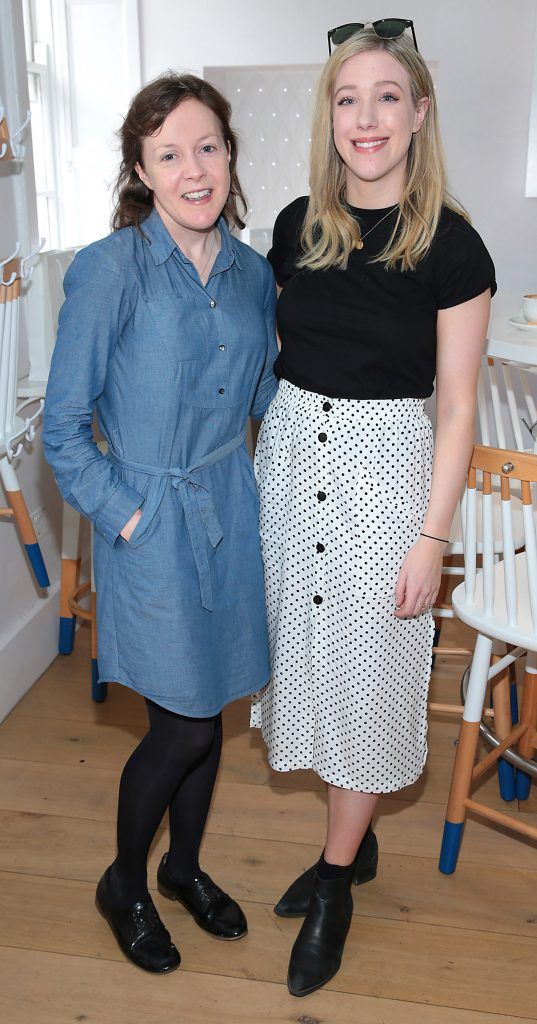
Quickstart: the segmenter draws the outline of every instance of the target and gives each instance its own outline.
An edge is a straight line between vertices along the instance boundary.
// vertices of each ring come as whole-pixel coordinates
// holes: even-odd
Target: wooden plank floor
[[[288,956],[300,922],[276,918],[271,908],[290,880],[316,858],[323,841],[324,787],[312,772],[274,773],[268,768],[260,735],[248,728],[248,701],[240,701],[226,710],[223,759],[203,849],[203,865],[244,904],[250,928],[247,938],[234,944],[217,942],[197,928],[182,907],[153,895],[182,955],[181,969],[168,977],[154,978],[127,964],[94,906],[95,881],[114,855],[114,826],[119,772],[146,727],[143,701],[124,687],[111,686],[108,702],[96,706],[89,698],[89,631],[81,628],[73,656],[59,658],[0,727],[0,1019],[11,1024],[143,1024],[179,1020],[188,1024],[292,1024],[512,1024],[537,1018],[537,850],[534,844],[499,828],[468,821],[457,874],[447,878],[437,871],[437,859],[458,725],[455,719],[435,715],[429,729],[430,754],[426,771],[416,785],[383,799],[376,826],[381,854],[377,880],[354,891],[355,913],[342,969],[325,990],[300,1001],[289,996],[285,983]],[[432,700],[457,702],[462,660],[438,658],[431,685]],[[149,877],[153,892],[157,862],[167,846],[164,823],[151,851]],[[503,807],[493,774],[481,785],[479,796],[494,807]],[[535,790],[526,804],[508,808],[537,824]],[[458,644],[471,642],[462,627],[447,622],[444,637]]]

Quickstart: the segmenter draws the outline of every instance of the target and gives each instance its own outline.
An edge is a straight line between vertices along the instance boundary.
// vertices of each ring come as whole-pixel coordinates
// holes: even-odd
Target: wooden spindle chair
[[[519,754],[527,759],[528,773],[534,774],[531,759],[537,746],[537,546],[536,523],[532,499],[532,487],[537,481],[537,455],[477,445],[473,451],[466,489],[465,579],[452,593],[453,606],[458,617],[478,632],[470,673],[453,772],[439,866],[443,873],[455,871],[467,811],[537,840],[537,828],[523,820],[488,807],[472,798],[471,787],[505,751],[517,744]],[[488,684],[494,689],[506,668],[526,655],[526,662],[520,719],[489,754],[475,765],[481,718]],[[519,485],[523,508],[523,550],[517,550],[513,511],[513,481]],[[501,519],[499,524],[493,510],[494,478],[500,481]],[[494,640],[506,643],[508,653],[491,665]],[[478,567],[478,517],[480,521],[482,566]],[[494,554],[501,543],[502,557],[499,561]],[[477,486],[482,481],[480,501]]]
[[[534,442],[529,428],[537,421],[537,368],[522,366],[484,356],[479,374],[477,394],[477,415],[479,436],[482,444],[505,449],[515,448],[520,451],[534,451]],[[449,592],[449,584],[453,577],[464,578],[462,565],[464,522],[464,509],[459,507],[456,512],[450,536],[452,540],[445,553],[442,574],[442,583],[433,613],[436,627],[434,653],[444,656],[472,656],[472,650],[440,644],[443,618],[453,618],[454,614]],[[505,670],[494,686],[493,698],[495,709],[496,734],[502,738],[508,734],[512,723],[518,721],[518,705],[515,667],[512,663]],[[528,774],[501,758],[497,762],[500,794],[505,801],[527,798],[531,781]],[[515,537],[519,548],[523,545],[522,510],[520,491],[514,484],[513,505]],[[494,490],[493,507],[495,518],[501,515],[501,495]],[[495,643],[493,656],[496,661],[505,653],[505,645]],[[497,530],[496,557],[502,558],[501,535]],[[461,709],[456,706],[442,709],[454,712]],[[441,705],[430,704],[430,710],[439,710]],[[478,491],[477,500],[482,500]]]

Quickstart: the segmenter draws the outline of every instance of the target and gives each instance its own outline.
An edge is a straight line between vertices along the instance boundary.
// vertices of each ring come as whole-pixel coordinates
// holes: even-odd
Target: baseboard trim
[[[16,623],[12,632],[0,642],[0,723],[6,717],[53,661],[58,653],[58,632],[60,584],[58,580],[50,590],[48,597],[37,602],[30,610],[26,617]]]

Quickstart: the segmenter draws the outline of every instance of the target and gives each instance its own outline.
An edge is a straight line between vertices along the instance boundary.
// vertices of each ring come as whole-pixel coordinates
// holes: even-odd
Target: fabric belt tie
[[[157,467],[127,460],[118,455],[109,448],[108,457],[119,467],[161,478],[169,477],[183,508],[191,546],[199,578],[202,606],[209,611],[213,611],[213,592],[210,568],[205,545],[206,536],[214,549],[224,537],[209,489],[194,478],[193,473],[222,461],[245,442],[246,430],[244,429],[240,434],[200,459],[196,464],[187,468],[175,467]]]

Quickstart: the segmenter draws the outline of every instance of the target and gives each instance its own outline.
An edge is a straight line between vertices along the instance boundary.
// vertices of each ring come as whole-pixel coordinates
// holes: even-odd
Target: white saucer
[[[525,331],[531,333],[537,333],[537,324],[531,324],[527,322],[523,316],[520,313],[518,316],[509,318],[509,324],[520,330]]]

